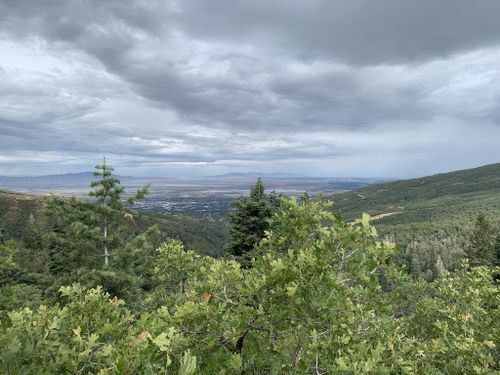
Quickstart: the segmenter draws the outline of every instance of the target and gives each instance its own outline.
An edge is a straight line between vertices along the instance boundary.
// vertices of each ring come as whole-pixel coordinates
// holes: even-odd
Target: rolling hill
[[[362,212],[368,212],[377,225],[412,224],[435,222],[440,224],[446,221],[471,221],[478,213],[483,212],[490,216],[497,216],[500,211],[500,163],[477,168],[439,174],[431,176],[408,180],[402,180],[369,186],[355,191],[334,195],[334,210],[349,220],[359,217]]]
[[[497,224],[500,211],[500,163],[481,167],[408,180],[402,180],[368,186],[354,191],[333,195],[334,211],[339,213],[347,220],[354,220],[364,212],[369,213],[377,227],[384,233],[397,233],[405,232],[405,236],[411,232],[429,233],[454,226],[461,229],[470,227],[478,213],[484,212]],[[134,222],[132,226],[141,229],[156,223],[166,236],[181,239],[188,247],[207,254],[218,255],[223,247],[225,239],[225,222],[182,215],[167,215],[151,212],[133,212]],[[0,227],[5,235],[20,237],[29,223],[35,222],[43,224],[43,202],[46,197],[18,193],[6,190],[0,190]]]
[[[223,248],[225,237],[225,223],[221,222],[203,220],[182,215],[164,215],[156,213],[130,211],[131,215],[127,216],[126,223],[131,231],[139,231],[156,224],[165,237],[180,239],[189,248],[204,254],[218,256]],[[28,226],[37,226],[42,228],[45,224],[43,211],[44,201],[48,197],[25,194],[0,189],[0,232],[4,239],[11,238],[22,239]]]

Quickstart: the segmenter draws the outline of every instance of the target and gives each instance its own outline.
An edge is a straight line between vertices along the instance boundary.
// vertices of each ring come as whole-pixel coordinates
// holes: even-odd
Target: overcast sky
[[[333,176],[410,177],[500,162],[500,1],[496,0],[334,0],[126,0],[0,0],[0,175],[36,175],[90,170],[104,153],[120,174],[140,175],[195,176],[248,171],[296,173],[302,175]]]

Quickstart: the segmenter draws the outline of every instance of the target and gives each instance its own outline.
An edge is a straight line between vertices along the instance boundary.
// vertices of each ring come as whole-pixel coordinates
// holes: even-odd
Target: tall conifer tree
[[[475,225],[470,238],[470,243],[466,251],[466,255],[469,259],[471,265],[492,265],[493,259],[494,229],[490,223],[486,218],[484,214],[479,214],[476,220]]]
[[[496,234],[498,235],[496,236],[493,248],[493,265],[495,266],[499,266],[500,268],[500,234]]]
[[[125,207],[136,200],[144,198],[148,192],[148,186],[143,187],[128,199],[123,198],[124,189],[120,184],[120,180],[112,176],[113,168],[107,165],[104,157],[103,163],[96,166],[94,175],[101,178],[91,183],[91,187],[96,188],[88,194],[97,200],[93,202],[85,201],[74,198],[69,199],[54,196],[45,203],[45,212],[49,227],[49,231],[43,235],[43,241],[49,252],[49,266],[53,274],[72,272],[81,267],[92,269],[100,268],[103,262],[105,267],[109,267],[109,261],[112,254],[112,249],[124,249],[125,243],[123,217]],[[103,258],[104,262],[99,259]]]
[[[103,251],[104,263],[107,268],[109,262],[109,257],[112,255],[109,251],[107,240],[108,240],[108,228],[110,217],[115,213],[123,210],[125,205],[122,196],[124,192],[124,187],[120,185],[120,180],[112,176],[113,168],[105,163],[107,158],[103,157],[103,163],[95,166],[94,176],[101,178],[91,183],[91,187],[96,189],[88,194],[96,198],[100,204],[103,221],[102,223],[103,237]],[[129,197],[126,201],[129,204],[133,204],[136,200],[145,198],[149,191],[149,185],[145,185],[142,189],[138,190],[134,196]]]
[[[279,204],[279,200],[277,196],[273,194],[266,194],[264,185],[260,177],[251,191],[249,198],[243,197],[236,199],[233,203],[234,210],[229,214],[229,241],[226,247],[226,252],[232,255],[241,262],[245,266],[247,267],[252,257],[252,251],[257,243],[264,237],[266,231],[269,227],[269,221],[272,215],[273,211]]]

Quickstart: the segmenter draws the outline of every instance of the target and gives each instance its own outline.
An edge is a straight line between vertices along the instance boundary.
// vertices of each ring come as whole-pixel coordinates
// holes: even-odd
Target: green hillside
[[[156,213],[150,213],[130,211],[130,215],[125,216],[124,220],[131,232],[139,232],[148,227],[156,224],[165,238],[172,238],[181,240],[187,247],[195,249],[201,253],[215,256],[219,256],[225,240],[225,223],[216,221],[212,222],[204,221],[191,217],[179,215],[164,215]],[[12,238],[21,239],[29,232],[26,228],[35,226],[42,230],[45,224],[43,211],[44,201],[47,197],[30,195],[0,189],[0,230],[4,238]]]
[[[22,235],[27,225],[34,220],[40,224],[43,220],[43,216],[42,211],[44,198],[42,197],[18,193],[6,190],[0,190],[0,229],[5,237],[18,237]]]
[[[488,246],[482,251],[489,252],[500,227],[500,164],[493,164],[477,168],[441,174],[409,180],[403,180],[370,186],[362,189],[333,196],[335,212],[340,213],[347,221],[353,221],[364,212],[370,214],[372,222],[383,237],[396,243],[399,251],[395,259],[396,263],[403,265],[414,276],[431,280],[438,276],[442,268],[452,270],[457,268],[471,245],[471,238],[479,214],[484,214],[493,229],[486,234]],[[500,245],[500,236],[497,241]]]
[[[350,221],[364,212],[370,213],[377,225],[394,224],[427,223],[431,222],[472,220],[480,211],[492,216],[500,211],[500,163],[477,168],[413,179],[374,185],[358,190],[333,196],[335,209]]]
[[[8,236],[16,236],[17,241],[0,241],[0,374],[236,374],[456,374],[498,374],[500,331],[500,291],[496,279],[500,270],[500,233],[481,216],[471,235],[462,224],[453,231],[428,234],[443,224],[453,228],[448,202],[454,200],[462,211],[467,204],[477,204],[476,209],[490,209],[491,194],[498,194],[497,188],[485,188],[489,180],[480,173],[476,179],[484,181],[473,191],[452,191],[462,184],[460,175],[446,192],[446,175],[384,185],[343,196],[346,204],[352,199],[351,209],[365,210],[358,202],[374,203],[372,208],[383,210],[396,202],[405,202],[400,214],[388,215],[388,211],[373,211],[380,221],[398,217],[420,221],[422,232],[414,231],[413,224],[383,225],[382,236],[395,235],[397,246],[374,236],[376,230],[365,217],[349,224],[331,213],[329,203],[309,198],[280,200],[273,217],[254,214],[264,212],[262,182],[252,189],[250,203],[242,199],[228,222],[239,225],[234,233],[250,238],[259,224],[269,224],[266,238],[248,251],[254,258],[251,263],[239,263],[238,258],[202,256],[186,249],[184,245],[215,255],[221,255],[220,232],[224,222],[204,222],[180,216],[139,213],[119,207],[106,216],[103,206],[73,199],[50,199],[2,191],[0,195],[0,225]],[[434,209],[434,218],[441,218],[437,225],[422,218],[430,212],[418,209],[430,201],[442,205]],[[164,242],[160,235],[182,239]],[[145,229],[156,223],[161,232]],[[107,237],[101,223],[112,229]],[[101,257],[112,256],[109,264]],[[460,262],[466,256],[472,263]]]

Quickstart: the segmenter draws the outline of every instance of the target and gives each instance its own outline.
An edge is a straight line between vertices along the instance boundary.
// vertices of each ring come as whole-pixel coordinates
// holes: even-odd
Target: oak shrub
[[[179,241],[168,241],[157,250],[153,274],[154,288],[145,301],[143,310],[132,312],[122,302],[97,288],[87,289],[78,284],[59,289],[64,302],[54,306],[42,306],[35,310],[26,308],[10,312],[0,327],[0,372],[10,374],[51,373],[96,374],[325,374],[390,374],[469,373],[490,374],[498,371],[500,321],[498,284],[494,278],[495,269],[484,267],[470,268],[466,262],[453,274],[445,272],[422,290],[419,300],[402,308],[402,296],[419,286],[400,272],[389,259],[396,249],[391,243],[380,241],[366,214],[354,223],[346,223],[328,211],[330,202],[284,199],[263,240],[259,243],[250,267],[243,268],[234,260],[205,257],[184,249]]]

